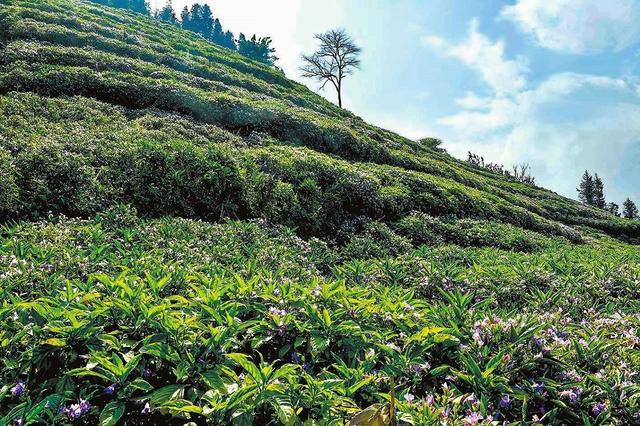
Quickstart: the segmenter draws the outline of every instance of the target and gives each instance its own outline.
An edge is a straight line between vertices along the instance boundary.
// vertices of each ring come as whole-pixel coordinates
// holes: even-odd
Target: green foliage
[[[4,149],[0,148],[0,220],[5,220],[9,217],[15,216],[17,203],[19,199],[19,188],[16,181],[16,176],[14,164],[11,160],[11,156],[9,152]]]
[[[362,232],[356,232],[352,229],[347,228],[348,232],[344,232],[350,237],[343,250],[343,256],[347,259],[363,259],[381,257],[394,257],[409,252],[412,247],[411,243],[406,239],[398,235],[386,225],[384,223],[372,222],[364,225]]]
[[[92,220],[61,219],[5,227],[0,242],[0,342],[2,346],[0,382],[0,418],[5,425],[21,419],[26,423],[68,423],[74,411],[86,424],[167,423],[174,421],[216,424],[301,424],[306,421],[343,423],[363,408],[386,401],[392,376],[395,380],[397,418],[417,424],[430,424],[443,417],[458,425],[471,413],[513,422],[573,423],[576,418],[602,425],[613,419],[622,423],[637,422],[638,387],[634,378],[640,371],[638,340],[639,255],[637,249],[604,238],[594,247],[559,243],[538,254],[444,247],[371,260],[351,260],[329,269],[345,251],[296,237],[291,231],[259,222],[232,222],[217,225],[183,219],[141,220],[127,207],[118,207]],[[385,225],[370,223],[363,232],[384,251],[401,242]]]
[[[244,56],[269,65],[273,65],[278,58],[275,55],[275,49],[270,46],[272,42],[271,37],[257,38],[255,34],[248,40],[243,33],[240,33],[238,41],[238,52]]]
[[[265,134],[274,145],[302,146],[346,160],[354,170],[363,162],[371,163],[378,180],[383,174],[377,203],[382,203],[384,212],[376,205],[373,209],[394,222],[415,209],[436,216],[451,215],[498,221],[540,232],[566,236],[567,230],[552,222],[593,227],[616,236],[640,237],[640,228],[635,224],[613,218],[609,214],[588,209],[542,189],[466,165],[432,148],[369,125],[346,111],[341,110],[275,71],[207,42],[201,38],[172,26],[160,25],[139,15],[115,13],[109,9],[57,0],[38,1],[10,0],[1,9],[3,50],[0,62],[0,94],[15,91],[32,91],[44,96],[79,95],[126,107],[122,113],[131,118],[141,111],[157,120],[165,113],[187,115],[197,121],[184,126],[194,128],[206,123],[216,125],[249,141],[252,134]],[[318,223],[314,218],[314,229],[336,229],[334,224]],[[190,133],[180,137],[187,143],[198,143],[192,137],[192,130],[185,130]],[[80,130],[96,124],[88,118],[78,124]],[[30,115],[30,111],[15,111],[13,116]],[[279,176],[278,180],[296,185],[286,177]],[[245,194],[255,194],[255,188],[245,188]]]
[[[634,219],[638,218],[638,209],[633,201],[631,201],[628,197],[623,204],[623,217],[627,219]]]
[[[516,424],[636,424],[638,419],[640,253],[631,243],[640,236],[640,225],[450,157],[433,141],[414,142],[370,125],[326,101],[271,68],[210,43],[194,33],[141,16],[88,3],[63,0],[5,0],[0,7],[0,410],[0,424],[346,424],[357,412],[390,414],[392,403],[400,424],[465,424],[479,419]],[[214,21],[211,32],[222,36],[222,27]]]
[[[139,13],[146,15],[150,15],[151,10],[149,4],[147,0],[88,0],[95,3],[96,3],[118,8],[123,9],[127,9]]]
[[[510,249],[527,252],[540,250],[547,247],[557,240],[543,237],[538,234],[518,228],[514,226],[497,222],[486,222],[474,220],[446,221],[420,213],[416,213],[403,218],[397,225],[399,232],[407,237],[417,245],[436,245],[444,242],[458,245],[464,247],[494,247],[508,250]]]

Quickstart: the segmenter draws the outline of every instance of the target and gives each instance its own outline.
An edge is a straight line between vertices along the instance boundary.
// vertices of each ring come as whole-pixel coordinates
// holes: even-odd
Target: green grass
[[[470,165],[375,126],[335,106],[275,70],[207,42],[196,35],[132,13],[71,0],[5,0],[0,7],[0,223],[0,424],[281,424],[343,424],[366,407],[388,402],[393,379],[398,419],[404,424],[460,424],[474,412],[488,421],[533,424],[632,424],[640,420],[640,321],[640,275],[639,224]]]

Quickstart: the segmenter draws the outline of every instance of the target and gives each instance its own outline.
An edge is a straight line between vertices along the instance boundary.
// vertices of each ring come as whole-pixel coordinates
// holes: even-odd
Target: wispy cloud
[[[609,48],[617,50],[623,49],[640,41],[640,2],[632,0],[518,0],[515,4],[505,7],[501,13],[502,17],[515,23],[522,31],[531,35],[541,46],[554,50],[579,54],[599,52]]]
[[[506,58],[503,41],[491,41],[487,36],[479,32],[477,20],[472,20],[467,38],[458,44],[433,36],[423,37],[423,44],[455,58],[479,75],[491,91],[490,95],[482,97],[471,91],[454,102],[461,108],[458,112],[442,117],[437,121],[442,130],[438,133],[446,139],[448,148],[454,155],[464,156],[469,149],[507,165],[525,161],[530,163],[540,183],[570,196],[575,195],[575,183],[584,168],[596,171],[608,182],[617,182],[618,191],[609,191],[614,199],[620,200],[626,191],[634,190],[629,184],[620,181],[626,154],[639,152],[640,128],[640,99],[637,85],[624,79],[583,73],[563,72],[551,75],[534,85],[527,80],[526,60]]]
[[[432,36],[424,36],[421,40],[423,44],[439,50],[452,57],[456,58],[478,73],[486,83],[494,89],[496,93],[503,95],[515,93],[523,89],[526,84],[525,74],[529,71],[525,58],[506,59],[503,40],[492,41],[479,31],[479,24],[477,19],[473,19],[470,24],[467,39],[458,44],[452,44],[438,37]]]

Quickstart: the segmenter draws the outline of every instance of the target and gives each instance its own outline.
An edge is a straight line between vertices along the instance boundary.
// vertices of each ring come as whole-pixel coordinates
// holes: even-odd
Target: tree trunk
[[[341,85],[338,85],[338,90],[337,88],[338,96],[338,104],[341,109],[342,107],[341,90]]]

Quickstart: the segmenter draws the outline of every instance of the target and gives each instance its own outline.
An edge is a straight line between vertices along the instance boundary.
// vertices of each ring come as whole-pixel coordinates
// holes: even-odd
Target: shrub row
[[[36,52],[19,44],[7,50],[12,53],[7,60],[14,63],[22,57],[34,66],[39,63],[56,62],[117,70],[122,72],[106,72],[106,80],[85,68],[63,68],[36,67],[35,79],[22,69],[5,79],[4,92],[12,89],[27,90],[31,88],[47,95],[57,95],[64,90],[138,108],[151,105],[173,111],[188,113],[199,119],[220,124],[231,130],[246,134],[256,131],[268,131],[277,139],[296,144],[302,144],[323,152],[331,152],[348,159],[389,163],[446,177],[496,196],[507,204],[513,204],[538,215],[555,219],[561,216],[553,207],[553,203],[564,205],[544,191],[500,180],[493,176],[484,176],[476,171],[472,173],[458,164],[443,160],[446,156],[433,154],[427,155],[414,144],[403,144],[389,149],[375,140],[389,140],[386,132],[371,132],[359,125],[357,131],[335,125],[301,110],[291,115],[292,108],[285,108],[277,102],[256,100],[248,101],[247,95],[227,86],[217,86],[212,82],[194,80],[190,77],[181,79],[169,72],[159,72],[157,66],[132,59],[124,66],[105,53],[83,55],[72,49],[67,51],[54,48],[39,48]],[[91,38],[61,27],[40,27],[32,22],[25,24],[29,31],[23,31],[25,37],[34,37],[34,33],[57,42],[76,44],[94,43]],[[638,230],[621,222],[615,226],[600,226],[609,219],[604,215],[593,221],[594,212],[571,205],[572,223],[585,224],[598,227],[616,235],[636,235]],[[95,27],[113,38],[105,38],[101,48],[121,53],[136,47],[138,43],[126,44],[116,38],[120,34],[119,30],[112,34],[104,27]],[[141,55],[151,62],[161,60],[151,53]],[[200,91],[214,89],[218,96],[211,98]],[[192,72],[190,66],[181,68],[182,58],[172,66]],[[523,223],[522,218],[511,218],[510,222],[519,225]],[[133,70],[144,73],[145,78],[130,75]],[[49,81],[56,81],[58,88],[47,87]],[[20,37],[20,25],[14,25],[17,29],[13,37]],[[190,83],[191,88],[175,82],[180,80]],[[236,95],[228,97],[224,92],[230,91]],[[36,12],[30,11],[32,17],[39,17]],[[76,20],[74,27],[83,28]],[[525,213],[524,223],[530,220]],[[372,138],[363,137],[362,131]],[[539,202],[547,198],[551,201]]]
[[[361,216],[393,222],[416,210],[438,216],[468,217],[512,222],[517,226],[553,235],[566,235],[563,226],[503,202],[498,198],[444,179],[388,166],[354,164],[306,149],[278,146],[244,147],[238,138],[213,127],[189,127],[186,120],[172,122],[152,113],[131,119],[125,115],[128,111],[86,100],[50,100],[32,95],[14,95],[4,99],[0,106],[5,113],[0,121],[0,132],[6,136],[1,145],[14,157],[3,168],[17,187],[18,201],[7,202],[5,217],[39,218],[51,211],[76,216],[87,216],[116,203],[131,203],[142,213],[151,216],[170,215],[217,220],[226,217],[262,217],[297,228],[304,235],[331,236],[345,221]]]

